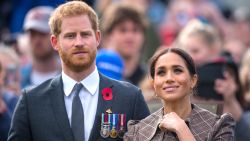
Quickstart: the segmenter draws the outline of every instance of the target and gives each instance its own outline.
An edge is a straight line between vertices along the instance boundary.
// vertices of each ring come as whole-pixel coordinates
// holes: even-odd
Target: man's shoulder
[[[131,91],[139,91],[139,88],[133,84],[129,82],[121,80],[117,80],[111,79],[109,80],[113,82],[112,83],[114,87],[114,88],[122,90]]]
[[[51,90],[52,87],[57,87],[54,85],[59,85],[60,83],[60,79],[58,75],[57,77],[49,79],[42,83],[36,86],[34,86],[24,89],[23,92],[27,93],[29,95],[37,95],[37,96],[45,94],[50,90]]]
[[[115,87],[117,87],[127,89],[140,89],[138,87],[129,82],[122,80],[117,80],[107,77],[103,75],[100,75],[101,79],[101,81],[105,82],[104,81],[106,82],[104,83],[110,83]]]

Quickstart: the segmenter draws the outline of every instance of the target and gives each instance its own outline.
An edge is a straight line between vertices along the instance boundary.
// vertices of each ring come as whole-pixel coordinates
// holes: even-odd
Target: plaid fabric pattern
[[[225,114],[218,116],[204,109],[200,108],[196,105],[192,103],[192,111],[189,117],[185,120],[187,125],[191,131],[197,141],[234,141],[234,131],[235,123],[233,119],[230,114]],[[144,119],[140,121],[128,121],[128,131],[124,137],[124,141],[178,141],[178,138],[176,134],[172,132],[164,132],[159,129],[158,126],[163,116],[163,107],[157,111]]]

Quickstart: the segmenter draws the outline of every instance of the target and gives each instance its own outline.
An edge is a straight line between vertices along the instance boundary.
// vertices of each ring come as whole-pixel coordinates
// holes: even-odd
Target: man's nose
[[[75,43],[77,47],[82,47],[84,44],[84,39],[79,35],[77,35],[76,39],[76,43]]]

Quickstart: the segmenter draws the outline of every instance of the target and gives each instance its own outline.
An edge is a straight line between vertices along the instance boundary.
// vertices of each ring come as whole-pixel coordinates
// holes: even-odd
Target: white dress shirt
[[[90,135],[94,122],[97,108],[99,91],[99,82],[100,78],[96,67],[95,70],[88,76],[83,80],[79,83],[82,83],[84,87],[81,90],[79,94],[81,102],[83,107],[84,113],[84,121],[85,141],[88,141],[90,136]],[[64,95],[65,104],[67,112],[68,118],[71,124],[72,105],[74,94],[71,94],[74,86],[77,82],[71,78],[63,72],[62,71],[62,76]]]

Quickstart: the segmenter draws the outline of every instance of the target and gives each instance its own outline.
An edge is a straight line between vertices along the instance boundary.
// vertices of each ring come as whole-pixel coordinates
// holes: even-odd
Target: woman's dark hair
[[[154,80],[155,69],[155,65],[159,58],[160,57],[163,55],[171,52],[176,54],[180,56],[184,61],[186,65],[191,76],[195,76],[193,75],[197,74],[196,68],[194,62],[192,58],[188,53],[183,50],[179,48],[173,47],[167,48],[163,47],[165,48],[159,50],[151,57],[149,67],[150,75]]]

